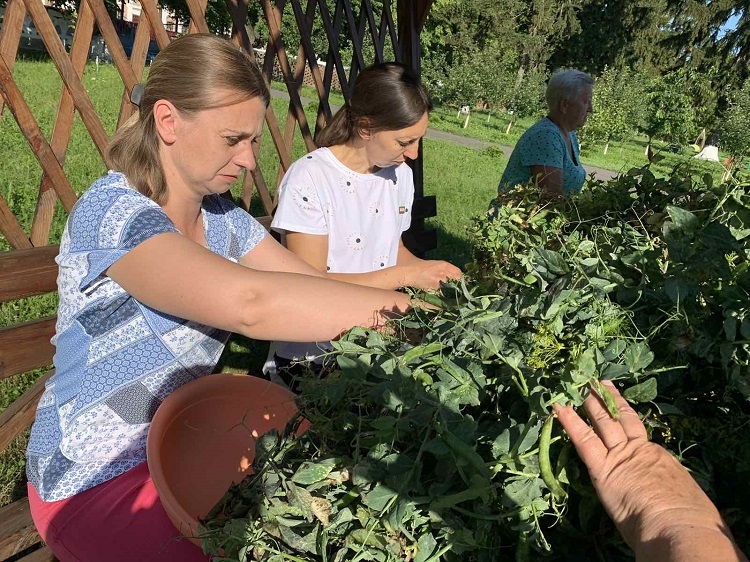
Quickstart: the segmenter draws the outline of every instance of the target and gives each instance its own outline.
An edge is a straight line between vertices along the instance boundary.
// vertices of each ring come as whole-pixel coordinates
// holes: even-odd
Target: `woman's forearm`
[[[409,296],[401,293],[351,284],[332,280],[292,274],[254,272],[251,278],[239,297],[234,330],[252,338],[288,341],[292,342],[321,341],[335,339],[343,332],[355,326],[376,327],[381,326],[390,318],[409,309]]]
[[[636,562],[747,562],[747,558],[738,548],[732,538],[728,528],[688,526],[678,531],[673,531],[642,542],[635,547]]]
[[[410,285],[409,280],[415,276],[410,267],[406,266],[395,265],[390,267],[370,272],[362,273],[327,273],[326,276],[330,279],[375,288],[393,290]]]

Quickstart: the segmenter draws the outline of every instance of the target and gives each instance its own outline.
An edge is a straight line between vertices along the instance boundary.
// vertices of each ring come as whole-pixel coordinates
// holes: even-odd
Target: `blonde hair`
[[[402,64],[390,62],[377,64],[363,69],[357,77],[350,100],[336,113],[324,129],[317,135],[316,145],[328,147],[343,144],[355,137],[361,127],[368,127],[372,132],[397,130],[412,126],[432,110],[432,103],[428,92],[414,70]]]
[[[189,116],[202,111],[260,97],[268,107],[270,93],[257,65],[248,54],[227,39],[208,34],[191,34],[176,39],[155,57],[139,104],[139,111],[118,130],[107,147],[107,155],[110,167],[123,173],[138,191],[160,204],[165,204],[167,197],[167,187],[159,155],[159,144],[153,113],[154,104],[159,100],[168,100],[181,112]]]

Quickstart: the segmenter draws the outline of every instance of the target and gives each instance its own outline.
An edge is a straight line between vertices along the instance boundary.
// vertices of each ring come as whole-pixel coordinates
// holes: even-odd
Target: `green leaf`
[[[366,506],[376,511],[380,512],[399,494],[387,486],[378,483],[373,490],[364,495],[363,502]]]
[[[635,373],[639,372],[648,367],[654,359],[654,355],[650,350],[647,344],[642,342],[638,342],[629,346],[625,351],[623,355],[624,360],[630,371],[630,372]]]
[[[529,475],[529,477],[517,477],[509,478],[503,490],[503,504],[509,507],[530,505],[533,501],[542,496],[542,490],[543,482],[540,478]]]
[[[667,206],[666,209],[673,223],[677,229],[689,232],[694,232],[700,227],[700,221],[693,213],[674,206]]]
[[[347,542],[353,542],[357,547],[368,546],[376,548],[381,550],[385,550],[387,546],[386,542],[379,533],[365,529],[355,529],[349,533],[346,538]]]
[[[632,386],[623,392],[623,397],[630,402],[635,403],[649,402],[655,399],[658,393],[657,382],[656,378],[652,377],[640,383]]]
[[[424,533],[418,538],[416,555],[414,558],[414,562],[426,562],[435,550],[437,546],[437,542],[431,533]]]
[[[296,483],[304,486],[316,483],[326,478],[331,471],[336,467],[336,460],[330,458],[315,462],[311,462],[307,461],[302,464],[292,477],[291,480]]]
[[[665,291],[673,303],[678,304],[683,303],[684,301],[693,297],[697,294],[697,286],[695,283],[681,277],[670,277],[665,280]]]
[[[626,341],[619,339],[614,339],[602,352],[602,353],[606,361],[612,361],[620,356],[624,352],[627,347]]]
[[[538,248],[534,250],[535,257],[534,262],[537,266],[537,270],[541,273],[547,272],[553,276],[558,277],[569,273],[569,265],[559,252],[542,248]],[[549,276],[545,278],[549,280]]]

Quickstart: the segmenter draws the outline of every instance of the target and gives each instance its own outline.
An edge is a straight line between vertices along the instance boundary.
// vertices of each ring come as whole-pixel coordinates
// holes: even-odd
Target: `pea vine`
[[[469,229],[475,250],[464,281],[445,284],[439,293],[414,295],[440,309],[418,308],[392,324],[388,333],[356,328],[336,342],[331,363],[324,377],[301,380],[300,415],[283,432],[266,434],[258,440],[253,475],[231,488],[202,524],[203,548],[220,560],[388,561],[603,560],[633,559],[598,503],[586,473],[551,412],[555,401],[579,407],[589,392],[596,392],[616,412],[601,379],[614,380],[641,413],[654,438],[674,451],[717,501],[731,525],[748,526],[741,502],[749,498],[750,445],[744,437],[750,417],[750,297],[750,215],[748,185],[712,186],[709,176],[698,181],[678,173],[668,179],[657,179],[646,169],[635,169],[607,183],[595,182],[576,199],[545,202],[532,187],[519,187],[493,202],[487,217],[475,220]],[[302,436],[296,433],[301,417],[311,424]]]

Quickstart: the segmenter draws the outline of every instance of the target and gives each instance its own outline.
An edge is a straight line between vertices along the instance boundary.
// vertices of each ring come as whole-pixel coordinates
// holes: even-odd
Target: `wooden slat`
[[[0,53],[0,83],[3,97],[11,110],[19,126],[36,157],[40,163],[45,174],[50,177],[57,193],[66,210],[70,211],[75,203],[77,198],[63,170],[39,127],[37,122],[13,79],[11,71],[4,57]]]
[[[134,76],[142,76],[148,51],[150,40],[150,25],[147,18],[143,18],[139,22],[137,26],[132,48],[130,63]],[[117,129],[123,124],[136,112],[136,106],[133,105],[130,99],[130,90],[126,87],[123,93],[117,125]]]
[[[0,415],[0,452],[2,452],[21,432],[30,427],[33,422],[38,402],[45,389],[45,383],[54,372],[53,369],[39,379],[6,409]],[[0,532],[0,537],[3,536]]]
[[[403,238],[404,244],[415,256],[423,258],[427,252],[437,247],[437,229],[417,230],[413,230],[411,229],[404,233]]]
[[[420,198],[415,198],[411,211],[412,220],[417,220],[437,216],[436,196],[425,196]]]
[[[9,67],[12,71],[17,53],[26,12],[25,8],[23,4],[23,0],[8,0],[4,14],[2,26],[0,29],[0,54],[6,61],[10,61]],[[2,116],[5,103],[3,98],[0,98],[0,117]]]
[[[300,0],[292,0],[292,6],[300,33],[301,39],[301,50],[303,50],[304,57],[302,61],[302,72],[304,77],[304,63],[306,59],[321,105],[323,105],[327,118],[331,118],[331,110],[324,87],[322,73],[317,62],[317,57],[310,37],[313,27],[316,5],[315,0],[308,0],[307,10],[303,14]],[[298,65],[300,63],[298,55]]]
[[[269,28],[270,41],[274,46],[279,64],[281,70],[287,85],[293,84],[293,74],[290,67],[285,48],[283,44],[281,32],[281,14],[276,11],[272,5],[270,0],[263,0],[262,4]],[[300,130],[308,152],[312,151],[316,149],[299,94],[293,87],[288,87],[288,91],[290,98],[290,102],[293,106],[296,113],[296,117],[299,124]],[[277,150],[282,151],[278,145]]]
[[[343,9],[347,19],[351,35],[353,49],[351,67],[349,78],[350,87],[354,81],[360,70],[366,66],[363,56],[362,47],[363,43],[361,34],[358,33],[358,26],[353,13],[350,1],[343,2]]]
[[[156,2],[152,0],[145,0],[141,3],[142,11],[148,19],[154,34],[157,43],[160,49],[164,49],[171,41],[168,35],[161,19],[161,14]],[[102,0],[94,0],[98,3],[104,5]]]
[[[55,332],[56,317],[49,317],[20,324],[0,329],[0,379],[51,365],[56,348],[49,342]]]
[[[338,73],[340,87],[346,101],[350,98],[350,90],[343,62],[340,55],[339,38],[343,16],[343,0],[337,0],[334,10],[334,18],[332,20],[325,0],[319,0],[318,4],[321,17],[323,24],[329,43],[329,47],[326,62],[326,70],[324,74],[324,89],[326,93],[326,99],[332,83],[332,74],[334,70]]]
[[[54,260],[59,251],[59,246],[46,246],[37,248],[0,252],[0,303],[36,295],[52,292],[57,289],[56,283],[58,267]]]
[[[112,57],[112,60],[129,93],[138,82],[138,78],[132,71],[120,39],[115,29],[111,19],[102,0],[87,0],[88,3],[95,17],[97,25]],[[143,8],[145,12],[146,5],[150,5],[150,2],[144,2]]]
[[[41,539],[32,520],[29,508],[28,498],[22,498],[0,509],[0,560],[4,560],[40,542]]]
[[[44,174],[40,183],[39,195],[31,232],[31,240],[34,246],[41,246],[48,243],[50,230],[53,219],[57,196],[52,182],[49,177]],[[58,161],[64,165],[67,150],[71,136],[75,115],[74,111],[75,107],[74,101],[68,89],[63,86],[57,110],[55,122],[50,145]],[[93,33],[94,23],[93,13],[86,2],[82,2],[75,29],[73,43],[70,54],[73,69],[81,79],[87,60],[89,47]]]
[[[205,9],[207,0],[185,0],[191,13],[191,29],[193,26],[200,33],[209,33],[209,29],[206,23],[205,16]]]
[[[189,8],[191,13],[191,18],[188,29],[188,33],[191,34],[199,32],[199,27],[201,27],[201,23],[196,20],[200,19],[205,25],[205,12],[207,4],[207,0],[199,0],[197,4],[198,12],[194,12],[194,8]]]
[[[50,550],[45,546],[41,546],[41,547],[26,555],[16,561],[17,562],[56,562],[57,560]]]
[[[11,246],[16,249],[28,248],[33,247],[29,239],[4,198],[0,194],[0,231],[4,235]]]
[[[386,0],[383,4],[383,12],[381,22],[381,40],[384,44],[384,39],[382,36],[387,28],[391,41],[391,45],[397,62],[402,62],[401,54],[401,50],[399,47],[398,38],[394,21],[392,15],[391,0]]]
[[[375,50],[377,62],[385,62],[384,55],[383,45],[379,38],[378,30],[373,10],[372,3],[368,0],[362,0],[360,11],[365,13],[369,24],[370,34]],[[382,9],[386,9],[384,5]]]
[[[24,0],[26,8],[31,16],[48,52],[52,59],[65,85],[72,94],[81,118],[103,159],[108,141],[107,135],[83,85],[80,78],[75,71],[68,55],[63,46],[60,38],[43,4],[37,0]]]

